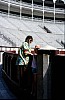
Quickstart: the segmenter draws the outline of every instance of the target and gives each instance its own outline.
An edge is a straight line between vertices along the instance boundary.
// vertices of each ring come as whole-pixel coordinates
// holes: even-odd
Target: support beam
[[[32,22],[33,20],[33,0],[32,1]]]
[[[8,18],[10,14],[10,0],[8,2]]]

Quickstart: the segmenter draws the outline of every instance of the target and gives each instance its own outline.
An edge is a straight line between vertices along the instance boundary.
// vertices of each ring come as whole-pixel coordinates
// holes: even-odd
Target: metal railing
[[[11,40],[9,40],[11,39],[2,34],[0,34],[1,37],[6,41],[11,44],[13,44],[11,45],[16,47],[16,44]]]
[[[0,52],[4,52],[7,51],[18,53],[18,48],[20,47],[14,47],[4,46],[0,46]]]
[[[2,56],[4,52],[9,52],[13,53],[18,54],[18,48],[20,47],[12,47],[4,46],[0,46],[0,64],[2,64],[3,63]]]
[[[1,2],[7,3],[11,3],[9,4],[16,6],[20,6],[21,5],[23,7],[27,8],[32,9],[32,3],[20,2],[21,1],[17,2],[19,1],[9,0],[1,0]],[[33,4],[33,9],[36,10],[42,11],[43,10],[43,6],[41,5]],[[44,10],[48,12],[51,11],[53,12],[54,10],[54,7],[52,7],[44,6]],[[56,10],[55,10],[57,13],[61,13],[65,14],[63,7],[62,9],[60,8],[56,8]]]

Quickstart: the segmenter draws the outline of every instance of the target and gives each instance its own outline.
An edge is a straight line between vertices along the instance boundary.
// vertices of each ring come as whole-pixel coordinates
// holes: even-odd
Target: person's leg
[[[33,90],[32,93],[33,91],[33,96],[36,96],[36,74],[33,74],[33,85],[32,86]]]
[[[32,95],[35,96],[36,96],[36,91],[37,93],[36,88],[36,81],[37,77],[36,68],[32,68],[32,74],[33,72],[32,77]]]
[[[23,79],[24,75],[24,68],[23,67],[25,66],[19,65],[19,77],[20,87],[23,88],[23,80],[24,78]]]
[[[29,62],[27,68],[28,66],[27,71],[28,82],[27,80],[28,83],[27,84],[28,88],[27,86],[28,92],[28,94],[30,94],[32,90],[32,69],[31,65],[32,65],[33,56],[30,55],[29,58]]]

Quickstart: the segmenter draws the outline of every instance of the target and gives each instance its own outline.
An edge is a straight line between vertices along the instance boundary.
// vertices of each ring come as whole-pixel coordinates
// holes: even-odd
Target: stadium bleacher
[[[43,88],[42,88],[36,92],[38,92],[44,88],[44,93],[43,98],[46,99],[47,99],[47,95],[49,96],[52,94],[48,92],[49,88],[51,91],[51,88],[50,87],[46,87],[48,86],[48,82],[50,82],[50,79],[48,79],[49,74],[53,75],[49,72],[47,77],[47,74],[48,68],[51,66],[51,62],[53,58],[56,53],[54,50],[60,50],[57,52],[64,54],[65,52],[65,37],[64,32],[65,22],[64,24],[65,15],[64,8],[65,4],[64,0],[56,0],[55,5],[55,16],[54,13],[54,4],[53,0],[44,0],[44,10],[43,9],[43,0],[33,0],[33,2],[32,4],[32,0],[0,0],[0,71],[2,74],[1,68],[2,70],[2,63],[5,67],[6,65],[6,68],[4,67],[5,70],[7,67],[7,70],[5,73],[5,75],[8,70],[9,66],[11,68],[10,73],[8,72],[11,76],[11,71],[12,71],[11,67],[11,65],[13,69],[15,68],[13,62],[14,63],[15,58],[14,55],[18,55],[18,49],[21,45],[22,43],[25,39],[27,35],[32,35],[32,36],[34,40],[31,46],[33,49],[36,44],[41,46],[41,53],[43,49],[45,53],[47,49],[49,52],[49,54],[46,53],[44,54],[42,59],[40,59],[42,56],[39,56],[39,57],[38,61],[40,66],[38,68],[39,71],[42,72],[42,70],[41,66],[43,66],[43,77],[44,81],[43,84]],[[16,100],[16,97],[12,96],[13,95],[9,96],[9,90],[6,89],[8,87],[3,84],[6,84],[1,82],[2,77],[1,76],[3,75],[0,75],[0,99],[2,98],[6,99],[10,99],[15,98]],[[13,76],[17,76],[15,75],[14,74],[16,73],[14,70],[12,75]],[[38,81],[41,82],[37,78],[37,84],[38,82]],[[13,88],[14,92],[15,91],[17,90]],[[60,66],[56,66],[57,69]],[[40,98],[40,93],[39,95],[37,94]],[[54,20],[54,16],[55,18],[55,23]],[[43,18],[44,16],[44,20],[43,22]],[[3,57],[3,53],[5,54]],[[48,69],[50,70],[53,68]],[[43,12],[43,10],[44,11],[44,15]],[[41,94],[43,93],[41,92],[40,92]],[[51,55],[52,57],[49,56]],[[61,67],[63,68],[62,65]],[[6,82],[7,84],[7,79]],[[26,98],[26,93],[25,96]],[[53,53],[51,52],[53,51]],[[10,53],[8,54],[6,53]],[[51,57],[51,61],[50,59]],[[54,74],[56,74],[55,72]],[[46,80],[45,78],[46,76]],[[6,88],[4,88],[5,86]],[[11,56],[10,54],[11,53]],[[3,58],[5,59],[2,59]],[[58,63],[58,60],[57,61]],[[7,63],[4,63],[5,62]],[[55,69],[55,66],[54,67]],[[41,71],[40,70],[41,68]],[[60,72],[61,74],[61,71]],[[39,76],[38,77],[39,79]],[[39,86],[40,88],[40,85]],[[20,94],[20,91],[19,92]],[[62,97],[62,94],[61,95]]]
[[[61,41],[64,40],[64,21],[62,21],[62,18],[65,18],[64,17],[64,4],[63,0],[56,0],[55,7],[57,8],[55,9],[56,17],[55,24],[54,24],[52,19],[54,12],[54,5],[53,0],[45,0],[44,3],[44,23],[42,22],[42,18],[41,18],[43,10],[43,4],[42,0],[38,1],[40,0],[33,0],[33,17],[34,21],[32,21],[32,0],[22,0],[20,3],[20,0],[0,0],[0,16],[1,14],[0,19],[0,32],[3,36],[3,38],[0,38],[0,39],[4,39],[2,40],[7,42],[6,43],[4,42],[1,44],[8,46],[9,43],[9,46],[20,46],[23,40],[28,35],[32,35],[34,39],[34,43],[31,45],[34,46],[36,44],[40,44],[42,47],[48,44],[49,45],[51,45],[57,48],[62,48]],[[10,3],[10,11],[8,14],[8,7]],[[21,13],[21,15],[20,14],[20,8],[22,4]],[[62,17],[59,21],[60,15]],[[58,20],[59,22],[57,22],[57,18]],[[21,19],[20,16],[22,17]],[[61,3],[61,7],[60,5]],[[46,19],[47,17],[47,21]],[[57,6],[58,5],[60,6]]]
[[[55,40],[60,40],[58,41],[64,40],[64,23],[58,24],[57,22],[56,24],[52,23],[45,22],[44,25],[42,22],[34,21],[33,22],[29,20],[22,20],[15,18],[11,18],[0,16],[0,21],[1,19],[0,26],[0,30],[1,34],[5,35],[4,36],[8,37],[8,40],[9,38],[12,42],[16,44],[16,46],[20,46],[21,44],[24,40],[27,35],[32,35],[34,39],[34,44],[37,43],[35,44],[40,44],[41,46],[45,46],[46,44],[51,45],[57,48],[61,48],[62,46]],[[41,27],[44,27],[45,26],[53,33],[47,33],[44,29],[44,28],[42,29]],[[59,28],[62,27],[62,29]],[[5,46],[4,42],[3,43]]]
[[[15,16],[20,16],[20,8],[22,13],[21,15],[25,16],[32,17],[32,10],[31,12],[32,8],[32,0],[22,0],[22,2],[19,1],[21,0],[10,0],[10,2],[7,0],[0,0],[0,11],[5,12],[3,13],[8,13],[8,6],[10,6],[10,10],[9,8],[10,12],[10,16],[12,14]],[[38,17],[38,18],[42,19],[43,13],[43,5],[42,0],[33,0],[33,17],[34,19]],[[44,8],[45,16],[44,14],[45,18],[46,19],[53,19],[54,9],[54,5],[53,0],[45,0],[44,3]],[[59,1],[55,3],[56,7],[55,5],[56,9],[55,10],[56,16],[56,20],[64,20],[64,13],[65,15],[64,8],[64,2],[62,2],[62,0]]]

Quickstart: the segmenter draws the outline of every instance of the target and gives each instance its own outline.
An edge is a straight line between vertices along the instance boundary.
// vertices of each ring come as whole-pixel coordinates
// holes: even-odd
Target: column
[[[22,16],[22,0],[20,0],[20,20]]]
[[[10,0],[8,2],[8,18],[10,14]]]
[[[43,24],[44,22],[44,0],[42,0],[43,2]]]
[[[54,24],[55,22],[55,4],[56,0],[53,0],[54,4]]]
[[[33,0],[32,1],[32,22],[33,20]]]

